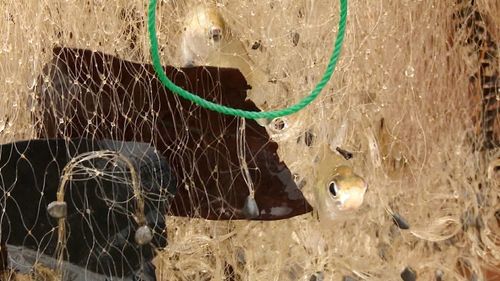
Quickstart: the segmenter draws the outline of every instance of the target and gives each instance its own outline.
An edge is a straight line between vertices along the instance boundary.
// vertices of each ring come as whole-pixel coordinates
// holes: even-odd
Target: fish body
[[[181,42],[181,64],[184,66],[191,66],[203,64],[205,65],[211,53],[219,49],[226,42],[231,41],[229,32],[223,19],[219,13],[215,8],[200,5],[188,13],[187,17],[184,19],[183,24],[184,25]]]
[[[316,171],[316,180],[313,189],[314,202],[312,205],[320,220],[335,221],[346,219],[350,217],[357,210],[362,206],[367,188],[367,183],[363,177],[354,172],[352,166],[343,164],[337,156],[327,153],[319,162]]]
[[[255,66],[255,62],[251,59],[243,42],[233,33],[215,5],[204,4],[196,7],[189,13],[184,20],[184,27],[181,39],[181,64],[186,67],[191,66],[212,66],[238,69],[243,75],[252,88],[251,92],[257,93],[252,96],[252,100],[260,107],[265,104],[265,94],[271,90],[265,86],[270,86],[272,79],[266,74]]]

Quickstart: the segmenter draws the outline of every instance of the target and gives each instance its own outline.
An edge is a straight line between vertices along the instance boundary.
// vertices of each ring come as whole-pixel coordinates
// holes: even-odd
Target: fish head
[[[229,33],[225,22],[220,12],[215,6],[209,5],[199,5],[188,14],[184,20],[184,27],[182,36],[184,52],[187,52],[186,56],[191,58],[198,63],[202,63],[204,59],[212,52],[220,48],[221,44],[226,41]]]
[[[347,218],[353,214],[362,206],[367,188],[367,183],[363,177],[355,173],[352,167],[347,165],[336,165],[330,161],[321,161],[317,170],[317,180],[314,186],[315,207],[321,220],[321,219],[336,220]]]

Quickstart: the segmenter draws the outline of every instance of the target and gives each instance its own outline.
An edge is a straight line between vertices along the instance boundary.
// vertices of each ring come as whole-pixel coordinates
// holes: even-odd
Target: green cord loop
[[[156,22],[156,4],[157,0],[150,0],[148,12],[148,27],[153,65],[155,71],[163,85],[171,91],[188,100],[202,107],[219,113],[253,119],[272,119],[292,114],[297,112],[309,105],[319,95],[330,79],[333,73],[339,57],[341,50],[345,33],[346,20],[347,16],[347,0],[340,0],[340,13],[339,28],[333,52],[331,56],[325,72],[322,78],[310,94],[295,104],[287,108],[273,111],[247,111],[225,106],[208,101],[181,88],[174,84],[166,75],[161,64],[158,49],[158,43],[155,24]]]

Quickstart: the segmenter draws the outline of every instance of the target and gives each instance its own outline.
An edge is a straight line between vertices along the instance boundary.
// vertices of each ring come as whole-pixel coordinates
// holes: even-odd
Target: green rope
[[[158,49],[158,43],[155,25],[156,19],[156,0],[150,0],[148,14],[148,28],[150,40],[153,65],[154,69],[160,80],[169,90],[190,101],[204,108],[220,113],[252,119],[271,119],[296,113],[311,103],[318,96],[330,79],[333,73],[339,57],[344,37],[347,14],[347,0],[340,0],[340,13],[339,28],[333,52],[331,56],[325,72],[322,78],[310,94],[292,106],[279,110],[263,112],[257,111],[247,111],[225,106],[208,101],[181,88],[174,84],[166,75],[161,64]]]

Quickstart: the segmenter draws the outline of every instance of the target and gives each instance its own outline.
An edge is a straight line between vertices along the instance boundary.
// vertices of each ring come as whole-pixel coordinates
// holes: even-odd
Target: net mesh
[[[124,278],[137,272],[139,276],[145,267],[152,267],[150,263],[156,249],[166,246],[164,217],[168,200],[175,192],[175,182],[163,159],[146,144],[105,141],[98,142],[84,139],[66,141],[62,140],[30,140],[2,146],[2,185],[5,191],[2,202],[2,247],[6,247],[10,265],[22,273],[29,273],[33,266],[39,265],[55,269],[63,280],[80,279],[84,276],[96,280],[105,280],[106,275]],[[90,273],[79,271],[77,266],[88,269]]]
[[[493,1],[351,1],[344,49],[331,82],[315,103],[295,115],[264,122],[265,128],[252,121],[215,116],[164,92],[151,71],[146,17],[147,1],[24,1],[0,1],[0,88],[4,98],[0,100],[0,138],[3,144],[1,165],[2,204],[25,205],[22,212],[2,212],[2,243],[12,233],[22,233],[18,243],[8,245],[10,259],[33,257],[28,270],[17,273],[17,278],[59,277],[58,263],[64,260],[88,269],[84,278],[94,281],[109,273],[122,279],[136,271],[146,276],[155,267],[158,280],[315,280],[338,280],[347,275],[364,280],[397,280],[405,267],[411,267],[421,280],[464,280],[473,276],[486,279],[500,263],[498,157],[498,50],[494,43],[471,39],[487,32],[490,42],[498,42],[500,7]],[[210,41],[188,41],[196,65],[219,65],[239,68],[252,88],[248,93],[240,74],[214,68],[166,68],[175,82],[211,99],[243,108],[276,109],[291,105],[312,90],[326,66],[336,34],[339,5],[334,0],[218,1],[215,6],[224,19],[223,48],[214,48]],[[145,212],[179,214],[226,219],[243,217],[244,198],[253,192],[272,208],[269,198],[278,198],[276,184],[265,185],[266,174],[283,170],[287,179],[293,179],[311,203],[314,199],[309,193],[329,169],[344,161],[334,151],[338,147],[354,154],[348,162],[370,183],[363,206],[351,220],[330,224],[308,214],[281,221],[219,221],[172,216],[146,216],[146,224],[137,219],[137,199],[143,197]],[[120,232],[130,226],[135,230],[123,233],[127,246],[117,247],[115,254],[134,267],[96,269],[91,258],[81,262],[44,250],[57,248],[57,222],[42,207],[55,200],[64,166],[80,154],[74,150],[96,157],[71,169],[65,196],[68,222],[75,213],[79,227],[67,222],[67,242],[77,241],[75,228],[96,244],[83,254],[89,257],[117,241]],[[207,1],[158,1],[157,27],[162,63],[177,66],[190,64],[184,55],[187,26],[196,4],[208,9]],[[194,191],[173,199],[165,192],[147,190],[155,185],[145,183],[133,184],[133,169],[143,179],[169,180],[160,175],[175,175],[177,188]],[[32,200],[10,196],[8,184],[28,180],[33,175],[42,177],[37,186],[30,187]],[[149,225],[154,237],[147,247],[137,246],[135,235],[139,225]],[[48,233],[25,227],[30,216],[47,221]],[[146,163],[175,168],[177,173],[140,170]],[[77,210],[90,206],[105,208],[106,219]],[[59,168],[50,178],[38,158]],[[396,213],[410,225],[406,231],[393,224]],[[39,191],[50,184],[53,197],[42,197]],[[31,157],[24,155],[22,146],[36,148]],[[80,270],[59,263],[69,275]],[[116,152],[133,161],[131,169]],[[128,63],[109,65],[104,62],[120,60]],[[134,258],[145,260],[136,269]],[[203,25],[195,34],[207,34]],[[79,68],[73,61],[88,61]],[[105,254],[94,259],[104,264]],[[485,25],[484,33],[478,33],[478,25]],[[168,241],[155,241],[158,237],[168,237]],[[285,166],[262,164],[283,162]],[[27,172],[9,174],[10,170]]]

